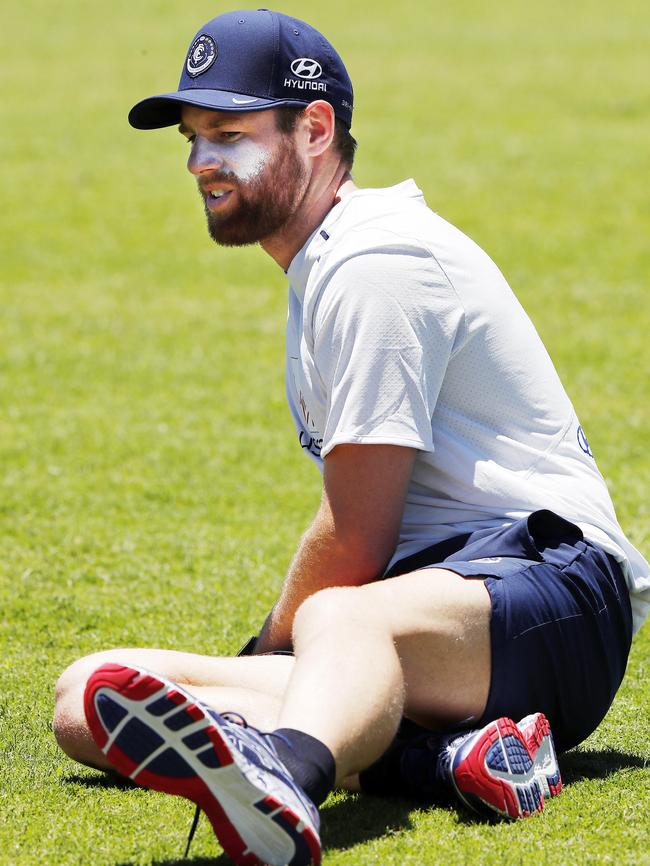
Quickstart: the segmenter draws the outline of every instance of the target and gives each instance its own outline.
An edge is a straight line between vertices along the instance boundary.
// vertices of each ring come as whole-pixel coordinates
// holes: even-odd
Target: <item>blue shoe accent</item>
[[[533,759],[523,735],[514,722],[504,717],[488,724],[483,729],[469,733],[449,745],[451,781],[460,800],[474,810],[486,814],[513,818],[526,817],[536,814],[542,810],[544,801],[540,785],[536,778]]]
[[[162,716],[169,712],[178,706],[178,703],[165,696],[152,702],[146,706],[146,710],[154,716]]]
[[[194,723],[195,721],[185,709],[184,709],[168,717],[164,721],[165,726],[173,731],[178,731]]]
[[[171,748],[168,748],[152,761],[147,764],[147,771],[177,778],[190,778],[194,776],[194,772],[187,762],[182,759],[178,752]]]
[[[196,750],[203,746],[209,745],[211,741],[207,734],[203,731],[197,731],[197,732],[189,735],[183,738],[183,743],[193,750]]]
[[[517,794],[521,808],[522,813],[527,812],[531,814],[541,811],[543,804],[542,793],[538,782],[536,781],[528,787],[517,787]]]
[[[507,762],[505,767],[499,769],[511,770],[510,771],[517,774],[524,774],[529,772],[533,764],[531,757],[525,744],[519,737],[508,736],[503,739],[503,748],[505,751],[504,760]],[[488,767],[490,765],[488,760]]]
[[[109,732],[113,731],[126,715],[128,715],[128,711],[122,707],[104,693],[97,696],[97,709],[106,728]]]
[[[163,738],[154,733],[149,726],[136,718],[132,718],[127,723],[116,738],[115,743],[135,764],[140,764],[163,744]]]
[[[213,749],[208,749],[208,750],[198,753],[197,757],[206,768],[210,768],[217,769],[222,765]]]
[[[496,743],[488,752],[486,759],[486,765],[491,769],[501,771],[506,771],[507,767],[506,756],[502,748],[500,743]]]

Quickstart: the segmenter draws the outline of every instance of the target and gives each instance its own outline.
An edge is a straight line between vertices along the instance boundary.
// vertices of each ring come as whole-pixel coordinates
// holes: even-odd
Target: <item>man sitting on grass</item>
[[[323,472],[320,509],[298,547],[278,600],[246,658],[216,658],[162,650],[120,649],[76,661],[59,680],[55,720],[56,739],[70,756],[94,767],[113,768],[142,785],[190,798],[206,812],[223,847],[236,863],[306,864],[320,860],[318,807],[336,784],[436,800],[450,792],[471,808],[514,818],[533,815],[562,788],[550,727],[559,750],[572,747],[588,736],[605,716],[623,677],[632,635],[650,603],[650,567],[624,537],[580,423],[535,330],[492,260],[467,237],[429,210],[413,180],[388,189],[357,189],[350,175],[356,144],[350,133],[354,95],[348,75],[334,48],[308,24],[278,13],[262,10],[223,14],[201,28],[186,55],[178,91],[140,101],[128,116],[133,126],[146,129],[178,124],[190,145],[188,168],[195,175],[214,241],[235,246],[257,243],[286,271],[290,286],[287,334],[287,392],[301,447]]]

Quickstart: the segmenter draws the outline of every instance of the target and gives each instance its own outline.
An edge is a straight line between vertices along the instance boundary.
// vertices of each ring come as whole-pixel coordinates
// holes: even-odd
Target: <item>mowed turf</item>
[[[115,645],[159,646],[209,653],[232,653],[260,625],[276,593],[298,538],[318,503],[319,479],[297,444],[283,396],[283,334],[286,290],[282,272],[258,250],[225,251],[209,242],[193,182],[183,169],[188,148],[173,129],[145,134],[129,129],[125,112],[140,97],[175,88],[186,46],[199,25],[227,5],[150,0],[55,4],[26,0],[2,12],[2,165],[0,418],[2,547],[0,569],[0,863],[117,866],[180,863],[193,808],[184,801],[138,789],[116,787],[99,773],[76,766],[57,751],[50,729],[55,678],[77,656]],[[488,249],[531,314],[561,372],[631,540],[649,554],[650,440],[648,298],[650,211],[648,205],[649,7],[637,0],[529,3],[328,2],[283,4],[282,8],[321,27],[345,56],[356,88],[357,183],[382,187],[415,176],[432,206]],[[358,864],[650,863],[649,627],[636,638],[625,683],[605,722],[587,742],[562,760],[567,789],[538,818],[515,824],[487,824],[453,810],[420,808],[412,803],[334,795],[323,808],[325,864]],[[205,820],[200,826],[189,863],[225,863]]]

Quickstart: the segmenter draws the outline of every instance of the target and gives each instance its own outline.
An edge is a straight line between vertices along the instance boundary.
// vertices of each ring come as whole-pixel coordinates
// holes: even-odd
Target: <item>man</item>
[[[320,860],[317,807],[336,784],[359,785],[366,791],[409,793],[435,800],[450,791],[471,807],[510,817],[534,815],[562,788],[549,725],[561,750],[588,737],[606,713],[624,674],[631,637],[650,605],[650,568],[624,537],[580,424],[535,330],[490,258],[461,233],[429,210],[412,180],[389,189],[357,189],[350,175],[355,144],[349,132],[353,105],[352,85],[338,53],[306,23],[266,10],[222,14],[204,26],[189,46],[178,91],[144,100],[133,108],[128,119],[137,129],[177,125],[190,144],[188,168],[196,177],[213,240],[226,245],[260,244],[288,275],[287,392],[301,447],[323,469],[323,499],[313,523],[301,541],[279,597],[247,658],[211,658],[161,650],[114,650],[82,659],[65,671],[58,684],[54,733],[69,755],[96,767],[112,767],[145,786],[190,798],[206,812],[224,849],[238,863],[304,864]]]

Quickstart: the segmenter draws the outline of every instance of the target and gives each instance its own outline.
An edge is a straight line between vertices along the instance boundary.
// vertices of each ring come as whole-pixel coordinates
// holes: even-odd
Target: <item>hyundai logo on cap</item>
[[[317,61],[307,58],[297,58],[291,65],[292,72],[299,77],[309,79],[319,78],[322,74],[322,67]]]
[[[197,32],[184,59],[179,85],[176,91],[147,98],[137,103],[129,112],[129,121],[135,128],[150,129],[179,124],[183,104],[221,111],[257,111],[281,105],[305,105],[319,98],[331,104],[337,117],[349,128],[352,120],[353,92],[351,81],[340,56],[326,38],[307,23],[275,11],[260,9],[229,12],[212,19]]]

